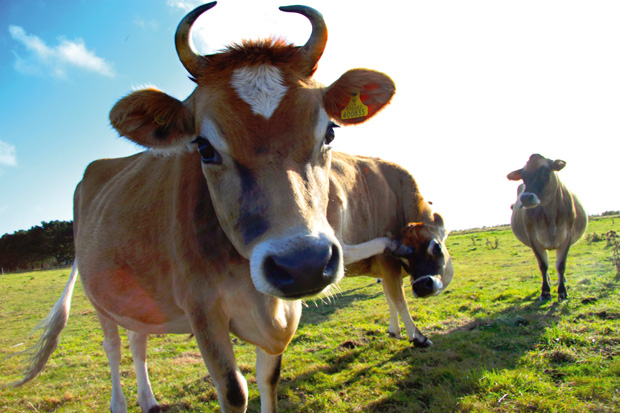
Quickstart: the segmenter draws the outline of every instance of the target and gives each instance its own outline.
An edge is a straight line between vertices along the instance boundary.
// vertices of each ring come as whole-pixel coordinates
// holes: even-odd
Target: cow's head
[[[401,258],[403,268],[411,277],[411,282],[414,295],[421,298],[439,294],[449,285],[453,277],[453,268],[450,256],[445,244],[447,236],[442,217],[436,212],[433,217],[434,222],[430,224],[418,222],[409,224],[401,229],[401,243],[412,249],[412,253]]]
[[[227,236],[241,255],[250,260],[252,280],[259,291],[284,298],[299,298],[319,293],[343,276],[342,249],[326,219],[331,157],[330,148],[335,126],[360,123],[372,117],[391,100],[395,89],[393,82],[386,74],[364,69],[350,70],[326,88],[311,79],[326,44],[327,32],[323,18],[316,10],[303,6],[280,7],[282,11],[303,14],[312,24],[312,36],[302,48],[274,39],[231,46],[220,53],[202,56],[195,51],[190,40],[190,27],[202,13],[214,6],[215,2],[198,7],[187,15],[178,26],[175,39],[178,56],[197,86],[193,93],[183,102],[155,89],[139,90],[120,100],[110,112],[110,121],[120,134],[146,147],[164,151],[189,147],[197,152],[192,161],[200,163],[218,219]]]
[[[552,199],[558,188],[559,179],[556,173],[565,167],[566,162],[562,160],[552,160],[544,157],[538,154],[532,154],[524,168],[512,172],[507,175],[507,179],[515,181],[523,180],[525,186],[520,194],[519,199],[522,208],[533,208],[539,205],[545,205],[548,201]]]

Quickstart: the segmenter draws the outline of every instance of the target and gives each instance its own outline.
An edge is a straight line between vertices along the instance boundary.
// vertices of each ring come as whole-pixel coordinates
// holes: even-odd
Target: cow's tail
[[[70,277],[60,298],[55,304],[46,318],[34,328],[31,335],[37,331],[42,330],[41,336],[35,345],[19,353],[12,354],[11,357],[20,354],[26,354],[30,356],[29,360],[25,366],[23,378],[11,384],[14,387],[20,386],[35,378],[44,368],[48,360],[57,347],[59,341],[59,337],[67,322],[69,315],[72,295],[78,272],[77,265],[77,260],[75,260],[72,268]]]

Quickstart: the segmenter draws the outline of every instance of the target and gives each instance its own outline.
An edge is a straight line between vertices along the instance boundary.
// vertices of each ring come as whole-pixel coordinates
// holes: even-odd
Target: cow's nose
[[[263,262],[263,271],[268,282],[281,292],[283,298],[301,298],[315,295],[321,292],[330,284],[338,279],[341,257],[340,249],[335,245],[331,243],[327,245],[314,245],[301,249],[296,249],[290,252],[267,255]]]
[[[528,192],[521,194],[520,199],[521,203],[524,207],[528,207],[535,206],[539,204],[538,197],[533,193]]]
[[[421,298],[427,297],[431,295],[435,294],[439,286],[432,276],[425,276],[423,277],[416,280],[412,283],[412,288],[415,296]]]

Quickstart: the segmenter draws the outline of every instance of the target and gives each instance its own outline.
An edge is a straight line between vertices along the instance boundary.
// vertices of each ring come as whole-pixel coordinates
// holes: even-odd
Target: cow
[[[549,159],[537,154],[532,154],[523,168],[510,172],[506,177],[512,181],[524,181],[519,185],[516,203],[512,205],[511,228],[517,239],[534,251],[542,277],[542,289],[540,301],[551,300],[548,255],[547,250],[556,250],[556,268],[558,276],[558,302],[568,298],[565,275],[567,255],[570,247],[580,239],[587,228],[588,218],[584,208],[576,196],[560,180],[557,173],[565,167],[566,161]]]
[[[408,309],[403,288],[403,278],[410,275],[412,289],[415,297],[427,297],[441,293],[450,283],[453,277],[453,267],[445,242],[447,235],[442,216],[434,212],[421,195],[415,179],[403,168],[395,164],[375,158],[354,156],[334,151],[330,177],[330,195],[327,216],[344,248],[345,264],[345,276],[365,275],[382,279],[382,284],[390,310],[390,321],[388,333],[395,338],[401,338],[398,314],[403,321],[410,341],[417,347],[428,347],[433,343],[416,328]],[[383,250],[394,251],[398,248],[389,237],[382,236],[389,233],[396,234],[404,246],[412,249],[401,258],[382,255]]]
[[[336,125],[358,124],[368,120],[389,103],[396,89],[388,75],[367,69],[352,69],[326,88],[312,78],[327,41],[327,29],[320,12],[305,6],[280,7],[281,11],[301,14],[309,20],[313,30],[305,46],[298,47],[275,38],[233,45],[218,53],[203,56],[194,51],[189,32],[196,19],[214,6],[215,2],[197,7],[182,19],[174,36],[178,56],[197,86],[183,102],[154,88],[140,89],[119,100],[110,111],[110,122],[119,134],[149,150],[125,158],[98,160],[88,166],[74,194],[74,229],[76,260],[64,292],[45,321],[39,345],[33,348],[30,365],[19,385],[37,376],[54,350],[67,319],[71,296],[78,272],[85,291],[95,309],[104,334],[103,346],[109,361],[112,383],[110,411],[125,412],[127,407],[120,380],[121,345],[118,326],[126,327],[138,385],[138,402],[144,412],[160,411],[151,387],[145,362],[148,334],[193,333],[224,412],[246,411],[248,386],[235,360],[230,333],[256,346],[256,372],[262,412],[275,411],[282,356],[299,324],[302,298],[318,295],[343,278],[343,248],[327,219],[332,151],[330,147]]]

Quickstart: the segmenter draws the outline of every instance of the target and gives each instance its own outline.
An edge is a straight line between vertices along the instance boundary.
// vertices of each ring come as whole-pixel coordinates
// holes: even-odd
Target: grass
[[[477,412],[481,411],[594,412],[620,411],[620,276],[612,260],[613,250],[605,241],[591,242],[585,238],[569,252],[567,274],[570,300],[557,303],[555,272],[552,276],[553,301],[539,303],[541,278],[532,252],[516,240],[508,227],[453,233],[448,240],[456,275],[448,290],[440,296],[416,301],[407,290],[410,309],[418,327],[436,344],[429,349],[416,349],[406,341],[387,337],[388,311],[381,287],[371,278],[344,279],[340,287],[342,291],[331,303],[307,303],[296,336],[285,354],[279,391],[280,412]],[[0,412],[49,412],[108,411],[110,385],[107,361],[101,345],[102,337],[93,309],[79,287],[75,291],[71,315],[60,344],[43,374],[26,386],[16,389],[0,388]],[[194,341],[185,335],[153,336],[149,342],[149,367],[155,395],[167,412],[219,411],[216,395]],[[61,292],[69,275],[69,269],[5,275],[0,282],[0,359],[33,343],[26,334],[45,316]],[[254,348],[234,338],[238,361],[248,381],[250,393],[249,412],[260,411],[259,397],[254,376]],[[136,385],[129,349],[125,339],[121,368],[124,389],[131,412],[137,412]],[[620,231],[620,217],[592,218],[587,234]],[[6,384],[19,377],[19,356],[0,362],[0,383]]]

